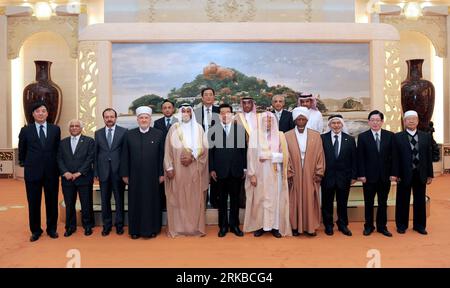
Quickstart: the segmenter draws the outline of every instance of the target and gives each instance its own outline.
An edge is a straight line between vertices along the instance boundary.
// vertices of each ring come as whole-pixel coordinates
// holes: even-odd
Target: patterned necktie
[[[40,125],[39,136],[42,147],[44,147],[45,146],[46,138],[44,130],[44,125]]]
[[[339,154],[339,144],[338,135],[334,135],[335,140],[334,142],[334,146],[333,144],[334,150],[335,158],[338,158]]]
[[[112,128],[110,128],[108,129],[107,140],[109,148],[111,148],[112,144]]]
[[[211,115],[210,108],[207,108],[207,119],[208,127],[210,127],[211,123]]]
[[[420,161],[419,160],[419,145],[417,139],[416,141],[416,137],[418,140],[418,136],[417,132],[414,136],[408,135],[410,142],[412,154],[412,168],[415,169],[419,166]]]
[[[380,151],[380,143],[379,134],[377,133],[375,133],[375,138],[376,146],[379,153]]]
[[[71,145],[72,153],[75,154],[76,146],[77,145],[76,141],[76,137],[71,137],[72,141],[71,140]]]

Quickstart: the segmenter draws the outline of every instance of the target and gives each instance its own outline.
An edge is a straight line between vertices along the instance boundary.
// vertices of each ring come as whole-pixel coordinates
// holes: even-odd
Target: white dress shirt
[[[139,127],[140,132],[145,134],[146,133],[149,131],[150,127],[149,127],[145,129],[141,129],[143,128]]]
[[[115,128],[116,130],[116,125],[115,125],[111,127],[110,128],[106,126],[105,127],[105,135],[107,140],[108,138],[108,133],[109,129],[113,129],[111,130],[111,134],[112,136],[111,140],[112,142],[114,138]]]
[[[277,111],[275,109],[275,115],[278,120],[278,123],[280,121],[282,114],[283,110]]]
[[[406,129],[407,133],[411,135],[412,136],[413,136],[417,133],[417,129],[415,130]]]
[[[203,113],[204,117],[203,122],[205,129],[204,129],[206,134],[207,132],[208,134],[208,130],[211,124],[213,112],[212,111],[213,106],[212,104],[209,108],[203,105]],[[208,113],[207,109],[209,109],[210,116],[209,123],[208,120]]]
[[[300,133],[297,128],[294,128],[298,143],[301,156],[302,165],[302,167],[304,162],[307,146],[307,131],[306,127],[303,133]]]
[[[47,137],[47,122],[45,122],[41,124],[40,124],[36,122],[35,121],[35,126],[37,130],[37,134],[39,137],[40,133],[40,127],[41,125],[45,126],[43,128],[45,136]]]

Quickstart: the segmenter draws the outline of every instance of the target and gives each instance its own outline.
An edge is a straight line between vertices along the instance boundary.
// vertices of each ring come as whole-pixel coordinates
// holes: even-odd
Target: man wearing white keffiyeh
[[[257,128],[250,134],[249,146],[247,160],[247,177],[245,185],[246,191],[246,207],[244,225],[244,231],[249,232],[253,231],[255,237],[260,237],[265,231],[271,231],[274,237],[278,238],[285,236],[292,235],[291,227],[289,221],[289,206],[287,176],[287,167],[289,156],[286,142],[283,132],[279,132],[276,118],[272,112],[265,112],[257,115]]]
[[[179,109],[179,113],[178,117],[181,121],[172,125],[168,132],[165,145],[164,169],[166,178],[165,183],[165,190],[167,201],[168,225],[167,232],[169,236],[174,237],[181,235],[190,236],[205,236],[205,198],[209,182],[208,165],[208,147],[207,140],[202,128],[197,122],[191,106],[187,104],[183,104]]]

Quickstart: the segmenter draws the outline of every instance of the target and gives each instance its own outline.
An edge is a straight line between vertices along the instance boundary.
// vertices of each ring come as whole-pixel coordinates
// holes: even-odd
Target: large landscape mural
[[[150,105],[157,114],[160,108],[160,104],[166,97],[178,104],[188,102],[197,105],[200,101],[200,90],[208,85],[216,90],[217,103],[226,102],[239,109],[239,99],[243,96],[255,97],[259,111],[270,107],[271,97],[276,94],[286,95],[287,109],[291,109],[297,105],[296,93],[314,94],[319,100],[319,108],[325,117],[331,113],[341,113],[349,122],[350,133],[364,128],[366,116],[370,108],[369,45],[365,43],[233,43],[226,42],[212,43],[113,43],[113,105],[122,117],[133,115],[136,108],[141,105]]]

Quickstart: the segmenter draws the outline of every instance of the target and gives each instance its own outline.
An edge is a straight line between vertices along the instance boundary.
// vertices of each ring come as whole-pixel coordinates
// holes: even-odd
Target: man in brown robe
[[[308,109],[304,107],[297,107],[292,112],[293,117],[296,127],[292,130],[288,131],[285,135],[290,157],[290,174],[293,174],[289,181],[290,222],[293,230],[292,234],[297,237],[302,233],[312,236],[316,236],[316,229],[319,228],[321,219],[320,200],[320,183],[325,171],[325,162],[322,141],[319,132],[305,127],[308,121],[309,113]]]
[[[180,107],[178,118],[181,121],[173,124],[170,128],[166,137],[164,163],[165,179],[165,190],[167,202],[167,232],[169,236],[174,237],[182,235],[189,236],[205,236],[205,213],[206,193],[209,183],[208,160],[208,144],[202,128],[197,122],[192,108],[188,104],[184,104]]]
[[[250,137],[247,158],[247,177],[245,185],[246,191],[246,207],[244,223],[244,231],[249,232],[253,231],[255,237],[259,237],[266,232],[270,231],[274,237],[279,238],[283,236],[291,235],[291,227],[289,221],[289,207],[287,175],[287,168],[289,156],[285,138],[283,132],[279,132],[276,118],[272,112],[265,112],[258,115],[257,129],[253,131]]]

